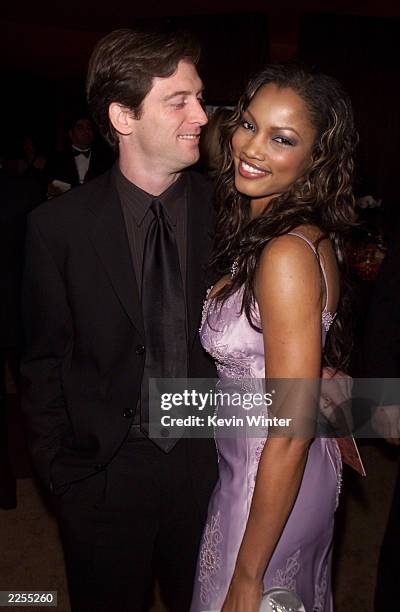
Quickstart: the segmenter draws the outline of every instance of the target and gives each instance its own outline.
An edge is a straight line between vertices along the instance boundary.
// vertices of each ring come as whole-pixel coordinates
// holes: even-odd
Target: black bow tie
[[[74,148],[73,149],[73,153],[74,157],[76,157],[80,155],[83,155],[87,158],[89,158],[91,151],[91,149],[81,150]]]

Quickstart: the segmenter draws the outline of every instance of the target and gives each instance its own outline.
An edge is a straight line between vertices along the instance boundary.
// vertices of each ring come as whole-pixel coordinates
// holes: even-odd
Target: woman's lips
[[[261,170],[261,169],[247,162],[240,160],[238,170],[241,175],[246,178],[255,179],[265,177],[269,172],[265,170]]]

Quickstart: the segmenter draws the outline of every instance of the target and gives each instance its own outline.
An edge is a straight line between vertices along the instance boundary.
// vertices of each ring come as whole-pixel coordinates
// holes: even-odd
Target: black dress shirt
[[[143,255],[146,238],[149,227],[154,217],[150,209],[151,203],[155,198],[161,201],[167,216],[174,230],[177,244],[180,267],[183,283],[185,303],[187,311],[186,293],[187,247],[187,187],[186,178],[184,173],[164,192],[160,195],[156,196],[149,194],[131,182],[122,173],[116,163],[113,168],[113,174],[125,221],[132,262],[135,274],[138,290],[140,296],[143,264]],[[131,435],[135,438],[147,438],[140,432],[140,411],[138,405],[132,426]]]
[[[187,217],[186,178],[184,173],[164,192],[158,196],[151,195],[135,185],[124,176],[116,163],[113,169],[113,174],[120,199],[126,226],[131,255],[139,292],[141,292],[141,284],[144,247],[148,229],[153,219],[153,214],[150,209],[151,204],[154,199],[161,200],[168,218],[175,232],[184,291],[186,290],[186,272],[187,266],[186,259],[187,242],[186,235]]]

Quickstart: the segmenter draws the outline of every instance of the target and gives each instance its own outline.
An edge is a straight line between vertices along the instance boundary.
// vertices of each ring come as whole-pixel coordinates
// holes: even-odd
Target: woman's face
[[[311,154],[316,135],[316,131],[310,121],[307,108],[302,98],[291,88],[278,88],[275,84],[271,83],[260,88],[252,99],[242,118],[239,126],[234,133],[232,139],[235,173],[235,184],[238,191],[250,197],[253,217],[261,213],[270,199],[284,192],[300,177],[305,173],[311,161]]]

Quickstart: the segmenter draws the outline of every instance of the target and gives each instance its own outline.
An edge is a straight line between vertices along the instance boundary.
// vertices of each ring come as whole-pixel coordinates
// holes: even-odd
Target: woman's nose
[[[265,141],[257,134],[250,139],[243,148],[243,153],[250,159],[265,160],[267,154],[265,145]]]

